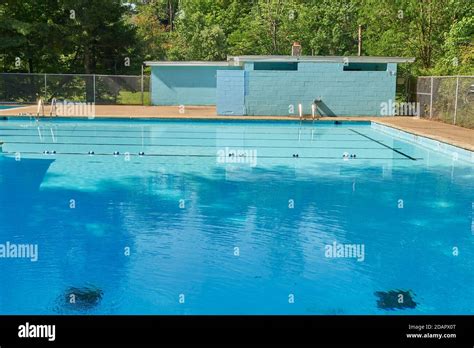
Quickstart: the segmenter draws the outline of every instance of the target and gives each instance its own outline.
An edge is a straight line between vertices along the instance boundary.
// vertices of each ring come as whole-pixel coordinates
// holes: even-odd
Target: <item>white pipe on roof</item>
[[[229,62],[225,61],[212,62],[210,61],[145,61],[144,64],[148,66],[230,66]]]
[[[254,55],[252,56],[228,56],[226,61],[147,61],[143,63],[148,66],[237,66],[249,62],[322,62],[343,63],[347,62],[352,63],[411,63],[415,61],[415,58],[411,57],[392,57],[370,56],[290,56]]]
[[[407,63],[414,62],[416,58],[410,57],[406,58],[402,57],[392,57],[370,56],[273,56],[269,55],[269,56],[256,55],[254,56],[229,56],[227,61],[237,61],[242,63],[249,62],[342,62],[346,61],[356,63]]]

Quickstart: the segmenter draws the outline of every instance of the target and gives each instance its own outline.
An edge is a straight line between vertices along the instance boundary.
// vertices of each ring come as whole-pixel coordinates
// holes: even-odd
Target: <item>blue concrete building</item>
[[[151,69],[151,101],[152,105],[216,105],[216,93],[217,71],[221,69],[240,69],[237,67],[230,67],[228,62],[145,62],[152,67]]]
[[[382,103],[387,103],[395,100],[397,64],[402,63],[413,62],[415,58],[381,57],[370,57],[364,56],[348,57],[298,56],[242,56],[229,57],[227,62],[147,62],[152,68],[151,87],[152,105],[216,105],[218,115],[279,115],[298,116],[300,103],[304,115],[312,114],[315,107],[318,115],[331,116],[375,116],[380,115]]]

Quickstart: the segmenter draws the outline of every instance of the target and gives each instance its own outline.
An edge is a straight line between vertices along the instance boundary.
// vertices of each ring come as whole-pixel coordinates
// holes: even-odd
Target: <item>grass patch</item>
[[[142,105],[142,93],[138,92],[120,91],[118,96],[117,97],[117,104],[122,105]],[[143,96],[144,105],[151,105],[150,92],[145,92],[144,91]]]

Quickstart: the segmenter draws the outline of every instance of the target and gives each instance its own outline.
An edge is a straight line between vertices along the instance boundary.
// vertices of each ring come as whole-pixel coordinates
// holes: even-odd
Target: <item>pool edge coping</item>
[[[469,163],[474,163],[474,151],[468,148],[461,145],[452,143],[445,139],[441,140],[440,137],[431,137],[426,135],[422,133],[411,130],[404,129],[403,127],[398,127],[391,124],[386,124],[382,122],[371,121],[371,126],[376,125],[380,127],[379,129],[375,128],[375,129],[391,136],[397,137],[402,140],[411,142],[423,147],[427,148],[436,152],[445,155],[453,155],[453,153],[448,153],[446,147],[454,148],[470,154],[465,157],[460,159]],[[391,133],[383,131],[382,127],[389,128],[399,133],[403,133],[408,136],[413,136],[415,139],[407,139],[400,136],[396,134],[396,132]],[[441,149],[439,145],[435,147],[419,141],[420,137],[422,139],[426,139],[432,142],[444,145],[445,149]]]

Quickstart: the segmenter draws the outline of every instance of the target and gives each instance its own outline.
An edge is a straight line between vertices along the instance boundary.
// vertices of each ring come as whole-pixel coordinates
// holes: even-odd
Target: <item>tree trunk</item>
[[[90,48],[87,44],[84,49],[84,68],[85,74],[92,74],[93,65],[92,60],[92,53]],[[86,77],[85,80],[85,92],[86,102],[93,102],[94,100],[94,90],[93,81],[90,77]]]
[[[28,71],[29,73],[33,73],[34,69],[33,61],[32,58],[28,58]]]
[[[173,9],[173,0],[168,0],[168,7],[169,17],[170,31],[172,32],[174,28],[173,17],[174,16]]]
[[[420,41],[419,45],[420,49],[420,55],[423,67],[426,68],[431,68],[432,36],[432,14],[431,3],[428,3],[428,8],[425,9],[425,2],[420,2],[420,16],[419,20],[420,26]]]
[[[277,24],[275,19],[272,23],[272,36],[273,50],[272,54],[275,54],[279,53],[277,51]]]
[[[84,59],[83,63],[84,69],[85,74],[90,74],[91,72],[91,55],[90,48],[87,46],[85,46],[84,49]]]

